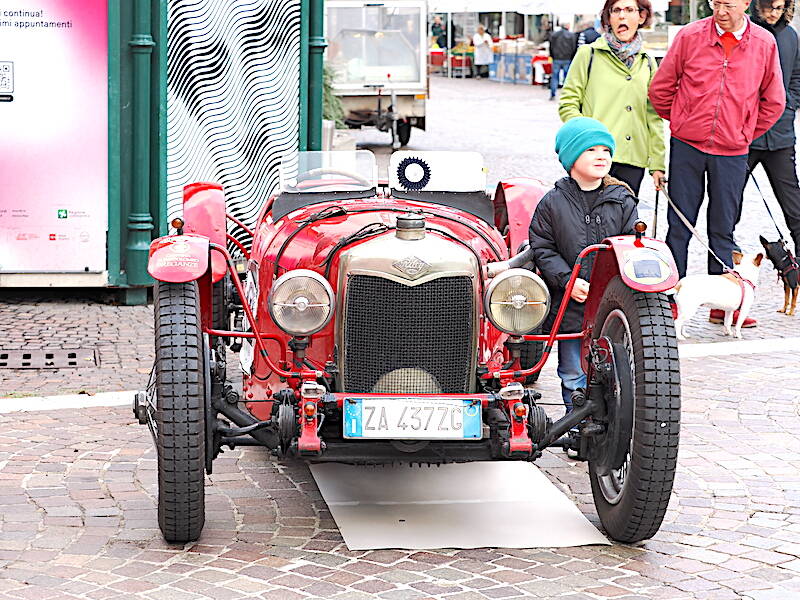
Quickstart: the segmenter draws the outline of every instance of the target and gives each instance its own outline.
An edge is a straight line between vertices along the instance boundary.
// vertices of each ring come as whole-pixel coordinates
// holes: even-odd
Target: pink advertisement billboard
[[[0,273],[73,272],[103,272],[106,268],[106,244],[108,217],[108,108],[108,45],[107,0],[0,0]]]

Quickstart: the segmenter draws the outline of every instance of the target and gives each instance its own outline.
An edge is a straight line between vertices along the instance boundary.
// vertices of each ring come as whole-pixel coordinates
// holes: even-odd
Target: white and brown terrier
[[[764,257],[763,253],[745,255],[738,252],[733,252],[734,273],[724,273],[720,275],[689,275],[680,280],[675,287],[676,292],[674,296],[678,315],[675,321],[677,339],[682,340],[688,337],[684,331],[684,326],[694,315],[701,306],[725,311],[724,324],[726,334],[741,338],[741,328],[753,305],[755,297],[755,289],[758,278],[760,265]],[[739,312],[737,322],[733,324],[734,311]]]

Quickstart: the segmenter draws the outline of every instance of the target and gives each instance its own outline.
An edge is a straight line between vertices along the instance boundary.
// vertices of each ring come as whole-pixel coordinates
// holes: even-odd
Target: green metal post
[[[109,284],[113,286],[125,285],[126,281],[121,268],[121,237],[120,226],[122,221],[121,212],[121,165],[120,124],[121,88],[120,64],[121,14],[119,0],[111,0],[108,5],[109,34],[108,41],[108,79],[109,83],[108,98],[108,208],[107,264]]]
[[[322,82],[323,78],[323,52],[327,45],[323,34],[324,0],[309,0],[309,52],[308,75],[308,103],[307,124],[308,139],[307,144],[308,150],[322,150],[322,130],[323,96]]]
[[[299,94],[300,111],[299,118],[299,150],[304,151],[308,150],[308,70],[309,48],[308,42],[309,34],[309,0],[300,0],[301,13],[300,20],[300,71]]]
[[[132,156],[132,184],[131,207],[127,225],[129,232],[126,248],[126,260],[127,284],[137,286],[153,284],[146,269],[153,222],[149,204],[150,176],[151,110],[151,60],[154,44],[151,28],[151,8],[149,0],[134,0],[134,28],[129,44],[132,53],[133,73],[132,113],[133,125]]]
[[[167,46],[168,0],[151,0],[153,17],[156,21],[153,25],[152,30],[155,41],[152,78],[151,112],[153,116],[151,124],[151,137],[150,212],[155,220],[154,237],[166,236],[168,232],[167,207],[167,179],[166,175],[167,145]]]

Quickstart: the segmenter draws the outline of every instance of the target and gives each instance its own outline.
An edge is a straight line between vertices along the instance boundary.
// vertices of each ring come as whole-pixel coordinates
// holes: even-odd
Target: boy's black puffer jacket
[[[608,237],[633,233],[633,227],[638,217],[637,208],[638,200],[627,185],[607,175],[603,182],[603,189],[594,206],[588,206],[584,195],[572,177],[566,177],[556,182],[555,187],[542,198],[535,211],[529,229],[529,238],[536,266],[540,271],[550,291],[551,305],[549,314],[543,326],[544,333],[550,331],[559,308],[565,288],[578,255],[585,247],[599,242]],[[581,331],[584,305],[570,300],[560,328],[560,333],[576,333]],[[594,255],[590,255],[583,263],[579,277],[589,281]]]

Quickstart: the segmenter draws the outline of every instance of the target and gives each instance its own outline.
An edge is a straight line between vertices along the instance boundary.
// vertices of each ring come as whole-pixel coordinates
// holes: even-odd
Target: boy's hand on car
[[[571,294],[571,298],[577,302],[581,303],[585,302],[588,296],[590,284],[585,279],[577,278],[573,287]]]

